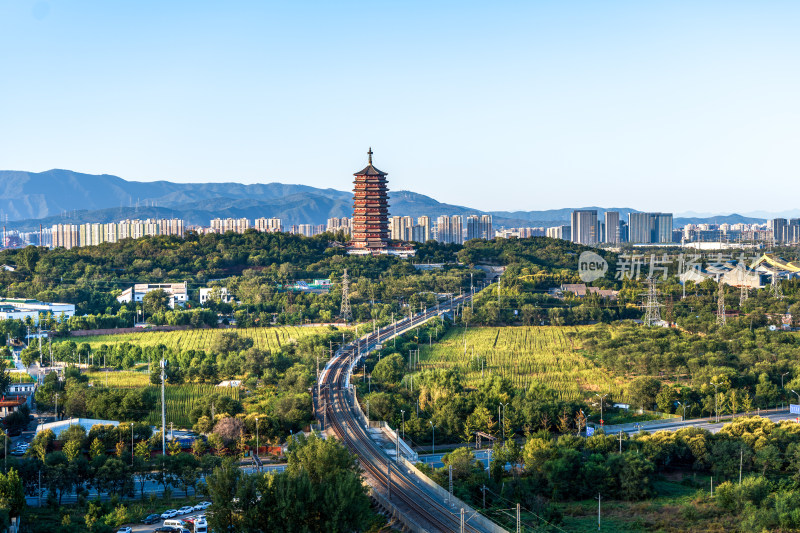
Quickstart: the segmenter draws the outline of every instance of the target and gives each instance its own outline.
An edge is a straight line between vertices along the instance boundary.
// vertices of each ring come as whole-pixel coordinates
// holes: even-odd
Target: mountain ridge
[[[63,169],[54,169],[38,173],[22,171],[0,170],[0,213],[10,229],[29,231],[59,223],[113,222],[127,218],[181,217],[191,225],[207,225],[212,218],[225,217],[247,218],[280,217],[285,227],[300,223],[323,224],[328,218],[350,216],[352,212],[352,193],[331,188],[323,189],[306,185],[275,182],[252,184],[232,182],[178,183],[162,180],[145,182],[125,179],[109,174],[86,174]],[[451,215],[492,214],[495,227],[546,226],[569,224],[571,212],[575,209],[596,209],[601,220],[605,211],[619,211],[623,220],[626,213],[639,212],[632,208],[612,208],[592,207],[521,211],[488,211],[438,201],[429,196],[411,191],[390,191],[390,213],[413,217]],[[675,224],[683,223],[764,221],[756,218],[734,214],[722,216],[675,218]]]

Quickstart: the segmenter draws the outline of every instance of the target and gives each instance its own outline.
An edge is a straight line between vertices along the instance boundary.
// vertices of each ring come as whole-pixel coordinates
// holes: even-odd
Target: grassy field
[[[517,387],[528,388],[533,382],[540,382],[559,393],[563,400],[572,400],[582,398],[601,391],[614,393],[615,398],[622,398],[624,382],[582,355],[579,348],[564,333],[580,328],[571,326],[533,327],[470,328],[466,334],[466,355],[463,329],[452,329],[439,343],[432,346],[421,345],[420,368],[443,368],[458,366],[467,369],[468,384],[475,385],[481,378],[480,359],[485,359],[484,375],[499,375],[509,378]]]
[[[102,370],[97,372],[86,372],[85,375],[88,376],[90,383],[98,385],[116,388],[133,388],[144,387],[150,385],[149,378],[149,374],[145,371],[111,371],[107,373]]]
[[[197,329],[163,332],[142,332],[122,334],[79,337],[70,339],[78,343],[88,342],[93,350],[103,344],[110,345],[127,342],[143,347],[150,346],[164,345],[168,348],[179,348],[183,350],[208,350],[216,338],[226,331],[231,331],[236,333],[241,337],[253,338],[255,348],[273,351],[290,342],[306,336],[328,331],[326,327],[304,327],[282,326],[278,327],[244,328],[240,329]]]

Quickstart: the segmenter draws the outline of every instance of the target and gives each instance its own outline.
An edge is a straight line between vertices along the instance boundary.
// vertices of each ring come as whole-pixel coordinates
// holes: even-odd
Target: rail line
[[[369,334],[354,342],[340,348],[320,376],[320,386],[325,388],[326,415],[330,428],[336,436],[359,457],[362,468],[377,482],[373,489],[379,490],[386,489],[392,502],[400,501],[425,523],[421,524],[415,517],[408,516],[417,531],[435,531],[452,532],[461,531],[461,514],[452,512],[443,500],[418,482],[415,477],[392,459],[372,440],[356,416],[353,405],[354,397],[349,390],[349,378],[357,355],[358,342],[362,348],[361,354],[368,353],[384,340],[402,334],[434,317],[438,316],[469,300],[469,294],[451,300],[450,304],[432,308]],[[483,532],[487,530],[465,520],[463,532]],[[468,518],[474,517],[475,512],[470,509]]]

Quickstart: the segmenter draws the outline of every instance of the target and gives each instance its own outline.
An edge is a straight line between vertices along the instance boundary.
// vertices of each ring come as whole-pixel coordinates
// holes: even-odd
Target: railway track
[[[356,342],[341,347],[320,377],[320,386],[325,387],[326,415],[333,433],[352,451],[359,457],[361,466],[373,481],[373,490],[386,491],[394,504],[402,502],[402,507],[411,511],[410,517],[420,530],[450,532],[462,531],[460,509],[454,512],[441,498],[423,485],[410,473],[386,454],[370,437],[355,413],[353,403],[354,399],[349,390],[349,379],[354,361],[358,355]],[[369,353],[377,345],[396,334],[400,335],[461,303],[468,301],[468,295],[452,300],[449,305],[429,309],[418,315],[406,318],[394,325],[380,329],[360,339],[361,354]],[[482,532],[487,530],[465,520],[463,532]],[[474,511],[469,510],[472,517]]]

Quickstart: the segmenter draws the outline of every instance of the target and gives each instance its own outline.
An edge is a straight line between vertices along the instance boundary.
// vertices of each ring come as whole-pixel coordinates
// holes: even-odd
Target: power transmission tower
[[[645,310],[645,314],[644,321],[645,325],[650,326],[654,325],[654,323],[661,321],[660,308],[660,304],[658,301],[658,293],[656,289],[656,281],[652,276],[647,278],[648,289],[646,293],[646,298],[644,306]]]
[[[739,276],[740,284],[740,302],[739,300],[740,309],[744,304],[744,303],[749,297],[749,290],[747,285],[745,268],[742,266],[740,266]]]
[[[782,288],[780,282],[778,269],[775,267],[772,273],[771,290],[772,295],[775,299],[782,300],[784,296],[783,295]]]
[[[718,282],[718,291],[717,314],[717,324],[720,326],[724,326],[726,323],[725,308],[725,300],[724,285],[721,278]]]
[[[342,280],[342,298],[340,314],[342,319],[346,322],[352,321],[352,312],[350,304],[349,293],[349,279],[347,269],[344,269]]]

